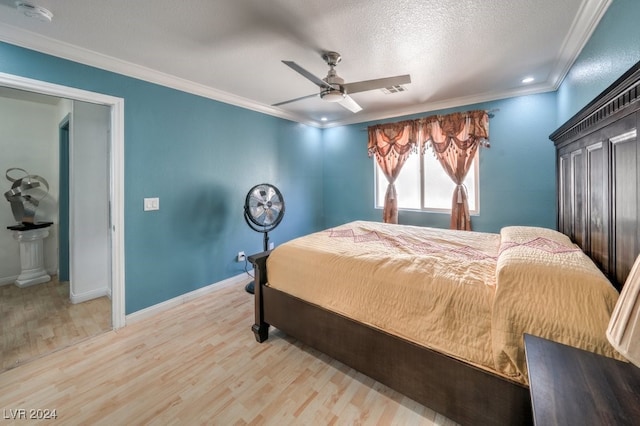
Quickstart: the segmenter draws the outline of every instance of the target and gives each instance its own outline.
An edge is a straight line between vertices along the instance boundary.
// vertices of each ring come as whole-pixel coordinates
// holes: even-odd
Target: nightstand
[[[640,425],[640,369],[632,364],[616,360],[534,336],[525,334],[524,338],[534,419],[534,423],[538,425]]]

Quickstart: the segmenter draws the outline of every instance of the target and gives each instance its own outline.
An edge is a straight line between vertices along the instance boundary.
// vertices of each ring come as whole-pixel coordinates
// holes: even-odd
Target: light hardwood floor
[[[71,345],[89,337],[111,330],[111,302],[106,296],[77,304],[71,304],[69,297],[69,282],[59,283],[55,275],[50,282],[23,288],[12,285],[0,286],[0,370],[10,369],[58,349]]]
[[[21,409],[55,410],[58,424],[157,424],[222,424],[322,425],[337,424],[399,424],[452,425],[451,421],[334,360],[272,329],[269,340],[262,344],[256,342],[250,328],[253,321],[253,296],[244,292],[244,282],[217,289],[212,293],[115,331],[111,331],[0,374],[0,414],[5,413],[5,422],[12,423],[11,414]],[[24,424],[24,420],[16,420],[14,424]]]

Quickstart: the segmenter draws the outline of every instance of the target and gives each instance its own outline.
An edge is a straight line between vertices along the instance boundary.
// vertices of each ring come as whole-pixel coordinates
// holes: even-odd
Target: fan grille
[[[255,186],[248,192],[245,205],[245,210],[248,220],[254,224],[265,229],[275,227],[280,221],[284,213],[284,203],[283,198],[279,190],[274,186],[267,184],[261,184]]]

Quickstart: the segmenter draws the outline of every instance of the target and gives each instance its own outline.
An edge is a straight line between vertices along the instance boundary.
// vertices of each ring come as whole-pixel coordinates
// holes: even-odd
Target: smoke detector
[[[18,11],[28,17],[37,19],[44,22],[52,22],[53,14],[46,8],[28,2],[22,1],[18,1],[15,3]]]

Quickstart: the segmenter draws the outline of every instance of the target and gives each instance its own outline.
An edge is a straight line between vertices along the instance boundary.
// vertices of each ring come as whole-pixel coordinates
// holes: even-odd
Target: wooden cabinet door
[[[571,198],[572,220],[572,233],[571,237],[575,243],[581,247],[585,247],[585,215],[586,211],[585,182],[586,171],[585,154],[585,149],[581,148],[570,153],[570,170],[572,182],[571,186],[572,190]]]
[[[585,146],[586,172],[586,210],[586,240],[584,250],[603,271],[607,276],[610,272],[609,261],[609,230],[608,207],[609,203],[608,190],[608,146],[604,140],[598,140]]]
[[[610,126],[613,134],[609,139],[610,153],[611,183],[610,188],[612,200],[611,207],[612,221],[613,247],[610,265],[617,284],[622,285],[632,266],[639,251],[638,201],[638,167],[639,155],[637,143],[637,122],[636,113]]]
[[[585,193],[585,177],[586,173],[585,160],[585,148],[580,148],[571,150],[560,155],[558,167],[559,185],[559,196],[560,202],[559,206],[558,229],[569,237],[581,247],[585,247],[585,240],[586,236],[585,227],[586,200]]]
[[[572,198],[571,180],[570,155],[568,154],[563,154],[558,157],[558,190],[559,194],[558,217],[558,230],[571,238],[573,233],[572,228],[572,217],[571,196]]]

